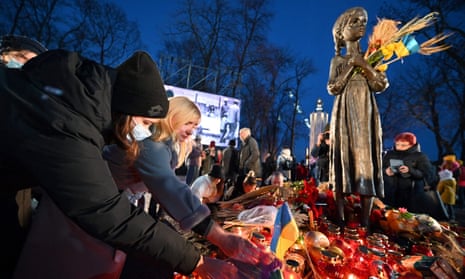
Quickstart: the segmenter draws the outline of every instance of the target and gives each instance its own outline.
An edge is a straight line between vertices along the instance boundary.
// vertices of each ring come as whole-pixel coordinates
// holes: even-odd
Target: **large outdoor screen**
[[[238,139],[238,135],[240,119],[240,100],[235,98],[214,94],[188,89],[165,85],[168,96],[185,96],[189,98],[197,104],[201,111],[202,117],[200,125],[197,130],[197,134],[200,135],[202,144],[207,145],[212,141],[215,141],[216,146],[225,147],[231,139]]]

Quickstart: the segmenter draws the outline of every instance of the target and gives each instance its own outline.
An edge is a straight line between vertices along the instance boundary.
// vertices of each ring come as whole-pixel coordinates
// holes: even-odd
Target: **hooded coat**
[[[0,66],[0,133],[5,136],[0,137],[0,175],[3,187],[18,189],[35,185],[42,187],[63,212],[88,233],[118,249],[148,257],[154,262],[161,260],[176,271],[186,274],[193,272],[200,257],[195,248],[166,225],[155,220],[140,209],[131,206],[127,198],[121,195],[116,186],[109,169],[101,154],[104,142],[102,134],[111,120],[111,101],[114,70],[84,58],[76,53],[58,50],[43,53],[25,64],[22,69],[8,69]]]

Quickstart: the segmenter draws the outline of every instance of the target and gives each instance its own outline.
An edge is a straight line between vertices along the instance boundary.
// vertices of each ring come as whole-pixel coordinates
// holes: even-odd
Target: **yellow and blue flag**
[[[420,46],[413,36],[407,35],[403,37],[401,41],[391,43],[387,45],[380,48],[384,56],[384,61],[387,61],[392,58],[393,55],[396,54],[397,58],[402,58],[420,51]]]
[[[278,259],[284,260],[284,256],[286,252],[297,240],[299,236],[299,232],[298,227],[294,219],[290,209],[287,203],[288,202],[284,202],[278,210],[274,225],[274,229],[272,238],[270,246],[271,251],[275,254]]]

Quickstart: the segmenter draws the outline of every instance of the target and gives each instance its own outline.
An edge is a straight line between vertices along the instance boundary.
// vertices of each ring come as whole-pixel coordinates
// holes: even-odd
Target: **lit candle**
[[[314,225],[314,215],[312,210],[310,209],[308,210],[309,222],[309,227],[311,231],[317,230],[316,229]]]
[[[291,259],[287,259],[286,262],[284,269],[283,274],[284,279],[300,279],[301,277],[301,275],[296,271],[300,269],[299,264],[297,261]]]
[[[301,277],[296,273],[292,271],[288,270],[285,270],[281,273],[283,274],[283,278],[286,279],[300,279]]]

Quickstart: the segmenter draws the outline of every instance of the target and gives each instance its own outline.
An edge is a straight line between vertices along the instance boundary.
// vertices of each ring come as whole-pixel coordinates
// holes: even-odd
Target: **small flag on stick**
[[[286,252],[297,240],[299,236],[299,232],[298,227],[294,219],[290,209],[286,201],[278,210],[274,225],[273,235],[270,246],[271,250],[275,253],[276,257],[284,261],[284,256]]]

